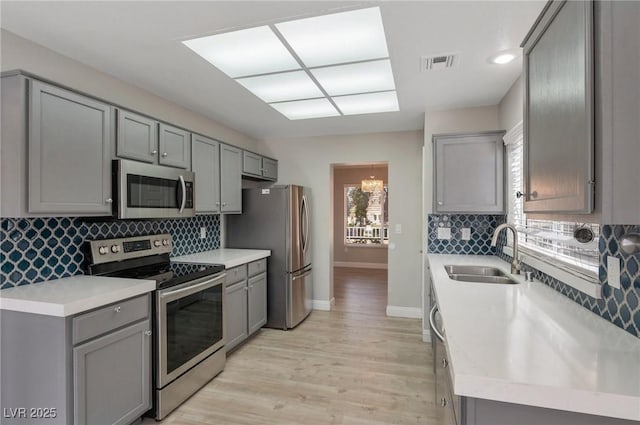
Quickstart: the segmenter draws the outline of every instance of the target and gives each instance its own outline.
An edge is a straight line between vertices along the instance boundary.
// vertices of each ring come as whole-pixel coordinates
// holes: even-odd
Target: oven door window
[[[166,308],[167,366],[166,374],[169,374],[208,348],[223,340],[223,310],[222,297],[223,285],[217,285],[210,288],[167,303]]]
[[[183,196],[180,194],[179,183],[177,180],[157,178],[132,174],[127,174],[127,207],[132,208],[167,208],[176,209],[180,207],[178,199],[178,195]]]

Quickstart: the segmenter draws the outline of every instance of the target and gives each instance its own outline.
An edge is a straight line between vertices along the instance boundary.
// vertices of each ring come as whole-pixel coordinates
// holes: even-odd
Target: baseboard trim
[[[431,343],[431,334],[430,330],[423,330],[422,337],[423,342]]]
[[[312,302],[312,306],[313,310],[330,311],[332,305],[335,305],[335,300],[333,297],[332,300],[313,300]]]
[[[377,269],[388,269],[388,264],[378,263],[356,262],[342,262],[334,261],[333,264],[334,267],[360,268]]]
[[[386,316],[396,317],[411,318],[421,319],[423,315],[421,308],[405,307],[388,305],[386,309]]]

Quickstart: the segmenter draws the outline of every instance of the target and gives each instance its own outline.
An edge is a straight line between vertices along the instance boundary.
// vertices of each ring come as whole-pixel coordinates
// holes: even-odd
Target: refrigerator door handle
[[[312,272],[312,268],[311,268],[304,270],[304,272],[303,273],[292,277],[292,281],[294,281],[300,278],[306,277],[310,275]]]
[[[308,205],[307,198],[303,194],[302,201],[302,205],[304,212],[303,240],[304,241],[303,246],[303,252],[307,252],[310,240],[310,221]]]

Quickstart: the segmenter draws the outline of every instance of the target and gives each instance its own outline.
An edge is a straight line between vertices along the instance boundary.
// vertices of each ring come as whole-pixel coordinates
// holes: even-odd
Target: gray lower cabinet
[[[187,169],[191,169],[191,133],[182,129],[168,125],[169,124],[159,123],[159,164],[164,165]]]
[[[225,324],[226,346],[227,352],[232,350],[261,328],[267,322],[267,290],[266,259],[262,259],[227,270],[226,293],[226,319]]]
[[[221,212],[226,213],[242,213],[242,150],[238,148],[224,144],[220,144],[220,190]]]
[[[532,213],[591,213],[593,209],[594,191],[594,29],[593,11],[594,7],[593,1],[553,1],[548,3],[538,20],[523,43],[524,111],[524,211]]]
[[[116,155],[120,157],[150,163],[156,163],[158,160],[158,123],[157,121],[129,111],[121,109],[117,109],[116,136]]]
[[[29,80],[28,148],[28,213],[95,215],[109,215],[111,211],[111,108],[108,104],[35,80]]]
[[[220,213],[221,208],[220,155],[220,143],[216,141],[194,133],[192,136],[191,158],[192,170],[195,174],[195,185],[196,213]]]
[[[146,294],[71,317],[56,317],[4,310],[0,311],[1,341],[0,348],[2,372],[0,376],[0,402],[4,408],[24,408],[26,413],[22,416],[3,415],[0,419],[2,425],[24,425],[38,422],[71,425],[91,425],[130,424],[151,408],[151,348],[150,295]]]
[[[150,330],[149,322],[145,321],[106,335],[76,347],[73,350],[74,398],[74,425],[110,424],[125,425],[130,424],[150,408],[151,339],[148,334]]]
[[[441,213],[482,213],[495,214],[504,212],[504,167],[503,163],[504,149],[502,138],[504,131],[495,132],[460,134],[433,135],[435,176],[434,189],[434,211]]]

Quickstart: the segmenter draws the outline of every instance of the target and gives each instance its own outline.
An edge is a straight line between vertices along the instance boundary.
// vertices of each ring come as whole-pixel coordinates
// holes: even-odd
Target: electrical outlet
[[[614,288],[621,289],[620,276],[621,272],[620,263],[620,259],[612,256],[607,256],[607,275],[608,285]]]
[[[207,228],[205,227],[201,227],[200,230],[200,239],[205,239],[207,235]]]
[[[437,230],[437,238],[439,239],[446,240],[450,240],[451,238],[451,228],[449,227],[439,227]]]
[[[471,239],[471,228],[462,228],[461,231],[461,239],[467,241]]]

